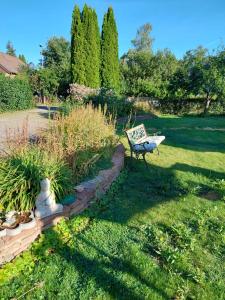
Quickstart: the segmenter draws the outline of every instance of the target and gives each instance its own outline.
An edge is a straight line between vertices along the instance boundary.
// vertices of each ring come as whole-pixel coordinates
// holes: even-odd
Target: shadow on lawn
[[[85,247],[96,252],[96,258],[92,258],[88,257],[76,249],[76,247],[70,247],[62,242],[61,238],[55,231],[51,231],[51,238],[55,240],[57,244],[57,255],[61,256],[66,262],[74,266],[82,278],[82,286],[88,286],[89,279],[94,279],[96,287],[103,290],[112,297],[116,299],[127,299],[142,300],[144,297],[128,287],[120,280],[115,276],[115,272],[126,274],[128,274],[147,287],[151,289],[163,298],[168,300],[168,295],[149,281],[145,279],[136,267],[131,264],[128,260],[116,257],[106,252],[99,248],[80,234],[76,235],[76,243],[82,243],[83,247]],[[45,247],[45,239],[38,249],[39,255],[44,255],[49,249],[49,242],[47,241]],[[55,251],[53,247],[51,255],[54,255]],[[80,299],[77,294],[73,299]],[[73,231],[69,233],[73,235]],[[107,258],[105,260],[101,258]]]

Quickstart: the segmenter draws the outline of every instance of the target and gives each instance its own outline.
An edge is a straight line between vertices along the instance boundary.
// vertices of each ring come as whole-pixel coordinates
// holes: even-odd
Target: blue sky
[[[1,17],[0,20],[0,51],[5,51],[5,46],[8,40],[12,41],[17,51],[17,54],[23,53],[29,62],[38,63],[40,56],[40,51],[39,44],[45,45],[48,38],[52,36],[63,36],[70,40],[70,28],[72,11],[75,4],[78,4],[82,9],[84,2],[96,9],[98,15],[100,27],[102,22],[103,16],[110,4],[114,9],[119,35],[119,50],[120,56],[132,46],[130,42],[136,35],[137,28],[147,22],[151,23],[153,27],[152,35],[155,39],[154,46],[154,50],[165,48],[170,48],[179,59],[187,50],[195,48],[200,44],[210,49],[216,48],[220,44],[225,42],[225,0],[110,0],[88,0],[84,1],[64,0],[0,0]]]

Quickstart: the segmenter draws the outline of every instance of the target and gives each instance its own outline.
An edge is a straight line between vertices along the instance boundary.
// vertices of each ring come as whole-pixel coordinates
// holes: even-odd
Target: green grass
[[[97,201],[81,215],[62,222],[52,229],[46,231],[31,249],[3,268],[0,272],[0,299],[8,299],[21,297],[21,299],[155,299],[224,299],[225,242],[224,238],[225,210],[225,175],[225,132],[196,130],[193,127],[207,127],[220,128],[225,127],[223,118],[179,118],[165,117],[144,121],[150,132],[153,127],[166,135],[166,140],[160,147],[160,156],[153,154],[148,156],[148,168],[140,161],[126,157],[126,168],[105,197]],[[118,131],[127,148],[127,143],[119,127]],[[173,130],[180,127],[189,127],[178,130]],[[211,192],[213,200],[208,199]]]

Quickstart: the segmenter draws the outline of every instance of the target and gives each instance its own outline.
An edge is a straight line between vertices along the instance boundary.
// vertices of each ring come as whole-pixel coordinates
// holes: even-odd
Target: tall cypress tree
[[[92,10],[93,26],[95,27],[93,28],[94,34],[94,43],[93,47],[94,51],[93,50],[94,54],[93,56],[94,58],[93,62],[95,66],[94,82],[95,87],[100,87],[100,75],[101,57],[101,43],[100,32],[98,24],[98,20],[97,15],[95,10]]]
[[[82,20],[84,32],[85,41],[84,42],[85,58],[84,62],[85,74],[85,83],[87,86],[95,88],[100,86],[100,74],[99,76],[100,68],[100,35],[98,25],[97,16],[94,10],[89,7],[85,4],[83,9],[82,16]]]
[[[110,88],[117,90],[119,89],[119,84],[120,78],[119,69],[118,46],[118,34],[114,14],[112,7],[110,7],[104,17],[102,28],[101,52],[101,83],[103,87]]]
[[[71,36],[71,78],[73,83],[85,84],[85,73],[84,62],[85,58],[84,53],[84,35],[83,26],[81,20],[81,16],[80,11],[78,6],[75,6],[74,9],[72,17]]]

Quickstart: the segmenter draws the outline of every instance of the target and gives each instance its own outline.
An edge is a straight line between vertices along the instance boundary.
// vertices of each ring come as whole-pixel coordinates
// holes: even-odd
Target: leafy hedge
[[[32,107],[34,105],[32,91],[30,86],[27,80],[18,78],[16,76],[15,78],[5,77],[4,75],[0,74],[0,112],[2,112],[10,110],[21,110]]]
[[[204,113],[205,105],[205,99],[154,99],[154,100],[149,97],[142,97],[138,98],[135,98],[131,100],[137,111],[138,108],[146,112],[152,112],[157,111],[163,114],[183,115],[190,114],[197,115],[201,115]],[[225,100],[212,100],[208,109],[208,113],[212,115],[225,115]]]
[[[111,115],[114,117],[121,117],[129,115],[134,109],[133,107],[133,103],[129,101],[127,101],[126,97],[118,95],[114,92],[111,90],[101,89],[101,91],[98,95],[94,96],[90,96],[88,100],[87,101],[87,102],[91,101],[95,108],[96,107],[101,107],[102,109],[106,109],[106,111],[107,115]]]
[[[203,99],[186,99],[182,100],[163,100],[159,101],[159,109],[162,113],[177,114],[197,114],[195,115],[203,114],[205,106],[205,100]],[[212,99],[208,112],[210,114],[221,115],[225,114],[225,101],[213,100]]]

